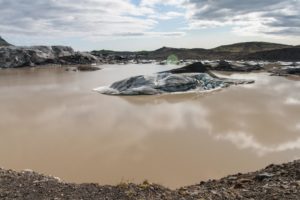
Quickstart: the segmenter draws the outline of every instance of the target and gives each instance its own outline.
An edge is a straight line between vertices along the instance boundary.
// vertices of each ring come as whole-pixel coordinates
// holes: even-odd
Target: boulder
[[[211,69],[211,65],[205,64],[204,64],[201,62],[195,62],[195,63],[179,68],[174,69],[167,71],[159,72],[162,73],[170,73],[174,74],[189,73],[206,73],[210,75],[211,77],[218,78],[212,73],[211,73],[209,69]]]
[[[258,64],[242,63],[243,64],[239,63],[230,62],[222,60],[222,61],[219,62],[219,64],[211,68],[213,70],[220,71],[224,71],[241,72],[249,72],[258,70],[262,70],[263,68]]]
[[[204,73],[208,72],[210,66],[208,65],[204,65],[203,63],[199,62],[195,62],[195,63],[185,66],[185,67],[173,69],[168,71],[160,72],[161,73],[170,73],[174,74],[189,73]]]
[[[97,57],[92,55],[88,53],[81,52],[77,52],[73,54],[68,56],[59,57],[58,62],[60,64],[74,65],[75,64],[91,64],[96,63],[100,60]]]
[[[86,66],[82,65],[83,66],[78,66],[77,69],[79,71],[96,71],[101,70],[101,68],[94,66],[89,66],[91,65]]]
[[[287,67],[278,69],[274,69],[269,71],[270,72],[272,76],[282,76],[297,75],[299,76],[300,74],[300,66],[292,67],[294,66],[291,66]]]

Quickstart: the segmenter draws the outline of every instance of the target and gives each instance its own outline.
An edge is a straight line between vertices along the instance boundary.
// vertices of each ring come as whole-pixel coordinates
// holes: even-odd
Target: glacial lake
[[[257,170],[269,164],[290,161],[300,157],[300,80],[271,76],[266,73],[215,73],[224,77],[250,79],[255,79],[256,84],[235,86],[210,93],[193,93],[150,96],[106,96],[93,91],[96,87],[108,85],[114,82],[131,76],[149,74],[170,69],[175,66],[145,65],[102,65],[103,70],[92,72],[75,72],[53,67],[49,68],[0,70],[0,167],[17,170],[30,169],[42,173],[59,177],[65,181],[78,183],[91,182],[102,184],[117,184],[123,182],[131,182],[140,183],[147,180],[172,188],[198,183],[203,180],[220,178],[226,175]]]

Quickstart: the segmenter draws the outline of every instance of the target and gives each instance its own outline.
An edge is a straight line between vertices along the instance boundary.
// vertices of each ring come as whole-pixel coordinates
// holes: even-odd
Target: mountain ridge
[[[242,43],[236,43],[228,45],[224,45],[209,49],[199,48],[182,48],[164,47],[151,51],[112,51],[108,50],[92,51],[91,53],[96,56],[112,56],[127,57],[142,59],[148,59],[163,60],[167,59],[171,55],[175,55],[179,59],[230,59],[234,60],[250,58],[259,60],[261,58],[267,58],[271,60],[276,60],[276,57],[271,57],[278,55],[285,60],[298,60],[300,59],[298,55],[300,53],[299,46],[295,46],[283,44],[264,42],[244,42]],[[268,52],[270,51],[276,51],[279,53],[268,53],[269,56],[267,56],[262,52]],[[286,52],[285,53],[285,49],[293,49]],[[293,51],[292,55],[288,54]],[[102,53],[105,52],[105,54]]]
[[[157,61],[167,60],[171,55],[174,60],[174,57],[179,60],[195,59],[196,60],[261,60],[272,61],[276,60],[289,61],[300,61],[300,45],[290,45],[266,42],[257,42],[248,42],[236,43],[227,45],[223,45],[213,48],[209,49],[201,48],[179,48],[167,47],[165,46],[155,50],[149,51],[120,51],[104,50],[96,50],[89,52],[92,55],[105,60],[116,60],[123,61],[135,59],[136,60],[159,60]],[[7,47],[14,46],[7,42],[0,36],[0,47]]]
[[[0,47],[3,46],[13,46],[10,44],[6,41],[0,36]]]
[[[261,51],[272,50],[277,49],[288,48],[293,46],[291,45],[281,44],[277,43],[261,42],[243,42],[241,43],[237,43],[226,45],[219,46],[215,48],[211,49],[215,51],[220,51],[239,52],[244,52],[251,53]]]

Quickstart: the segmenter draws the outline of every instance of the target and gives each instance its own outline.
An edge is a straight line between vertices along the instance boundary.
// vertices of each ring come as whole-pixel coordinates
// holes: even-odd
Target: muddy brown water
[[[107,96],[96,93],[93,89],[133,75],[148,74],[172,68],[171,66],[145,65],[105,65],[103,70],[95,72],[73,72],[55,68],[0,70],[0,166],[14,170],[31,169],[49,175],[57,176],[68,182],[93,182],[103,184],[117,184],[121,182],[134,182],[139,183],[146,179],[173,188],[198,183],[203,180],[212,179],[239,172],[253,171],[272,163],[278,163],[292,160],[300,157],[300,81],[281,77],[272,77],[265,73],[235,74],[218,74],[225,77],[256,79],[255,85],[235,86],[216,92],[205,94],[194,93],[153,96],[133,96],[129,97]]]

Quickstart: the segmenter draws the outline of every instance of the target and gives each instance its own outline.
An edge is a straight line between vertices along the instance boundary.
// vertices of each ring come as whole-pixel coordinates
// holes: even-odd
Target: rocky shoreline
[[[93,65],[110,64],[145,64],[154,63],[162,65],[168,64],[187,65],[198,62],[202,62],[209,69],[217,71],[243,72],[260,71],[268,71],[275,75],[299,75],[300,67],[300,50],[299,46],[294,46],[261,42],[252,42],[240,43],[218,47],[213,49],[180,49],[164,47],[153,51],[121,52],[104,50],[87,52],[82,52],[74,51],[72,47],[64,46],[32,46],[26,47],[18,46],[14,46],[7,42],[0,36],[0,68],[13,68],[30,67],[54,65],[60,65],[65,67],[69,67],[73,65],[79,65],[78,71],[90,71],[99,70]],[[267,69],[269,65],[278,66],[271,69]]]
[[[0,168],[0,199],[7,200],[13,199],[17,200],[48,199],[54,199],[58,200],[67,199],[87,199],[91,200],[95,199],[99,200],[104,199],[108,200],[111,199],[156,199],[180,199],[184,200],[193,199],[212,199],[216,200],[229,199],[250,199],[254,200],[273,199],[286,199],[295,200],[300,199],[300,159],[292,162],[283,164],[276,165],[272,164],[261,170],[249,173],[242,174],[240,173],[222,178],[218,180],[211,180],[194,185],[184,187],[174,190],[169,189],[160,185],[150,183],[146,180],[142,184],[124,183],[114,186],[101,186],[97,184],[74,184],[64,182],[58,178],[43,175],[29,170],[18,172],[11,170],[7,170]]]
[[[101,69],[95,66],[106,64],[145,64],[152,63],[164,65],[168,63],[168,61],[131,59],[131,57],[121,58],[118,56],[112,56],[93,55],[88,52],[76,52],[71,47],[61,46],[42,46],[24,47],[7,46],[3,47],[0,47],[0,68],[4,69],[11,68],[33,67],[42,66],[58,65],[66,68],[66,71],[95,71]],[[192,60],[189,59],[185,60],[178,60],[172,64],[178,64],[179,66],[202,62],[204,66],[208,69],[215,71],[243,72],[262,71],[268,72],[273,75],[280,76],[300,75],[300,62],[284,62],[276,61],[278,62],[258,61],[237,61],[215,60]]]

